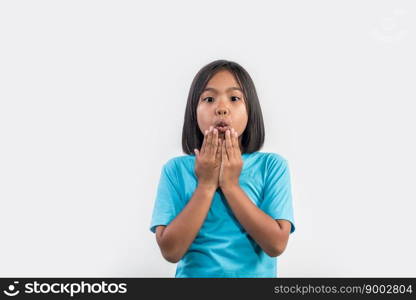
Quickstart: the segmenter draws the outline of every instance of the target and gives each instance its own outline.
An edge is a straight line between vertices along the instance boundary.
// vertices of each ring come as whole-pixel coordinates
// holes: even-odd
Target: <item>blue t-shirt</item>
[[[175,277],[277,277],[277,257],[270,257],[262,249],[247,233],[233,213],[222,191],[218,188],[215,193],[207,216],[199,232],[182,259],[178,262]],[[239,180],[240,186],[249,198],[258,207],[274,219],[284,219],[291,222],[291,234],[295,231],[290,175],[287,160],[278,154],[274,153],[254,152],[242,154],[243,166]],[[155,234],[157,225],[168,225],[182,210],[191,198],[197,186],[197,178],[194,171],[195,163],[195,155],[186,155],[171,158],[163,166],[155,200],[150,229]]]

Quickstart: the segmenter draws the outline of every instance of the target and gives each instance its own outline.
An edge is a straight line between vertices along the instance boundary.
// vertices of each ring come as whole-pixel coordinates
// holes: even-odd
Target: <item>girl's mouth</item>
[[[216,126],[215,128],[217,129],[219,133],[225,133],[228,128],[229,130],[229,126]]]

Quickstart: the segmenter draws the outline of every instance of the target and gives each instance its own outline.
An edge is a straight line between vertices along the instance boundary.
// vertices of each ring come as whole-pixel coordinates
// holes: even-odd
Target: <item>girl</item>
[[[187,155],[172,158],[163,165],[153,212],[150,229],[154,233],[162,254],[167,261],[178,264],[175,277],[277,277],[277,256],[281,255],[287,246],[289,235],[295,231],[293,212],[290,178],[287,160],[278,154],[259,152],[264,142],[264,127],[261,109],[254,84],[245,69],[235,62],[223,60],[217,60],[203,67],[196,75],[192,83],[188,97],[182,134],[182,149]]]

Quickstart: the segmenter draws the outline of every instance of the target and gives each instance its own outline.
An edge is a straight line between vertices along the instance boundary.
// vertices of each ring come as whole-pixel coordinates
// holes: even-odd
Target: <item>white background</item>
[[[173,277],[176,266],[163,259],[149,225],[161,167],[170,158],[181,155],[181,136],[186,100],[192,79],[200,68],[217,58],[237,61],[249,72],[256,86],[264,116],[266,131],[265,146],[260,151],[279,153],[288,160],[291,173],[296,229],[284,254],[279,257],[279,275],[283,277],[416,276],[415,208],[415,155],[416,3],[411,1],[238,1],[9,1],[0,2],[0,191],[0,276],[20,276]]]

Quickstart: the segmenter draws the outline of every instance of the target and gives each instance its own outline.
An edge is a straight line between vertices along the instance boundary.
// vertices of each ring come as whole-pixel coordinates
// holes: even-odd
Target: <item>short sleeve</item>
[[[290,221],[291,225],[291,233],[295,232],[295,226],[293,209],[290,174],[287,160],[275,154],[270,157],[266,167],[267,171],[265,180],[263,201],[260,207],[263,211],[275,219],[284,219]]]
[[[176,183],[177,182],[175,174],[175,165],[173,161],[168,161],[162,168],[160,179],[158,184],[156,196],[154,204],[151,222],[150,226],[150,230],[154,233],[156,232],[156,227],[159,225],[167,225],[175,218],[177,213],[175,208],[179,204],[180,198]]]

